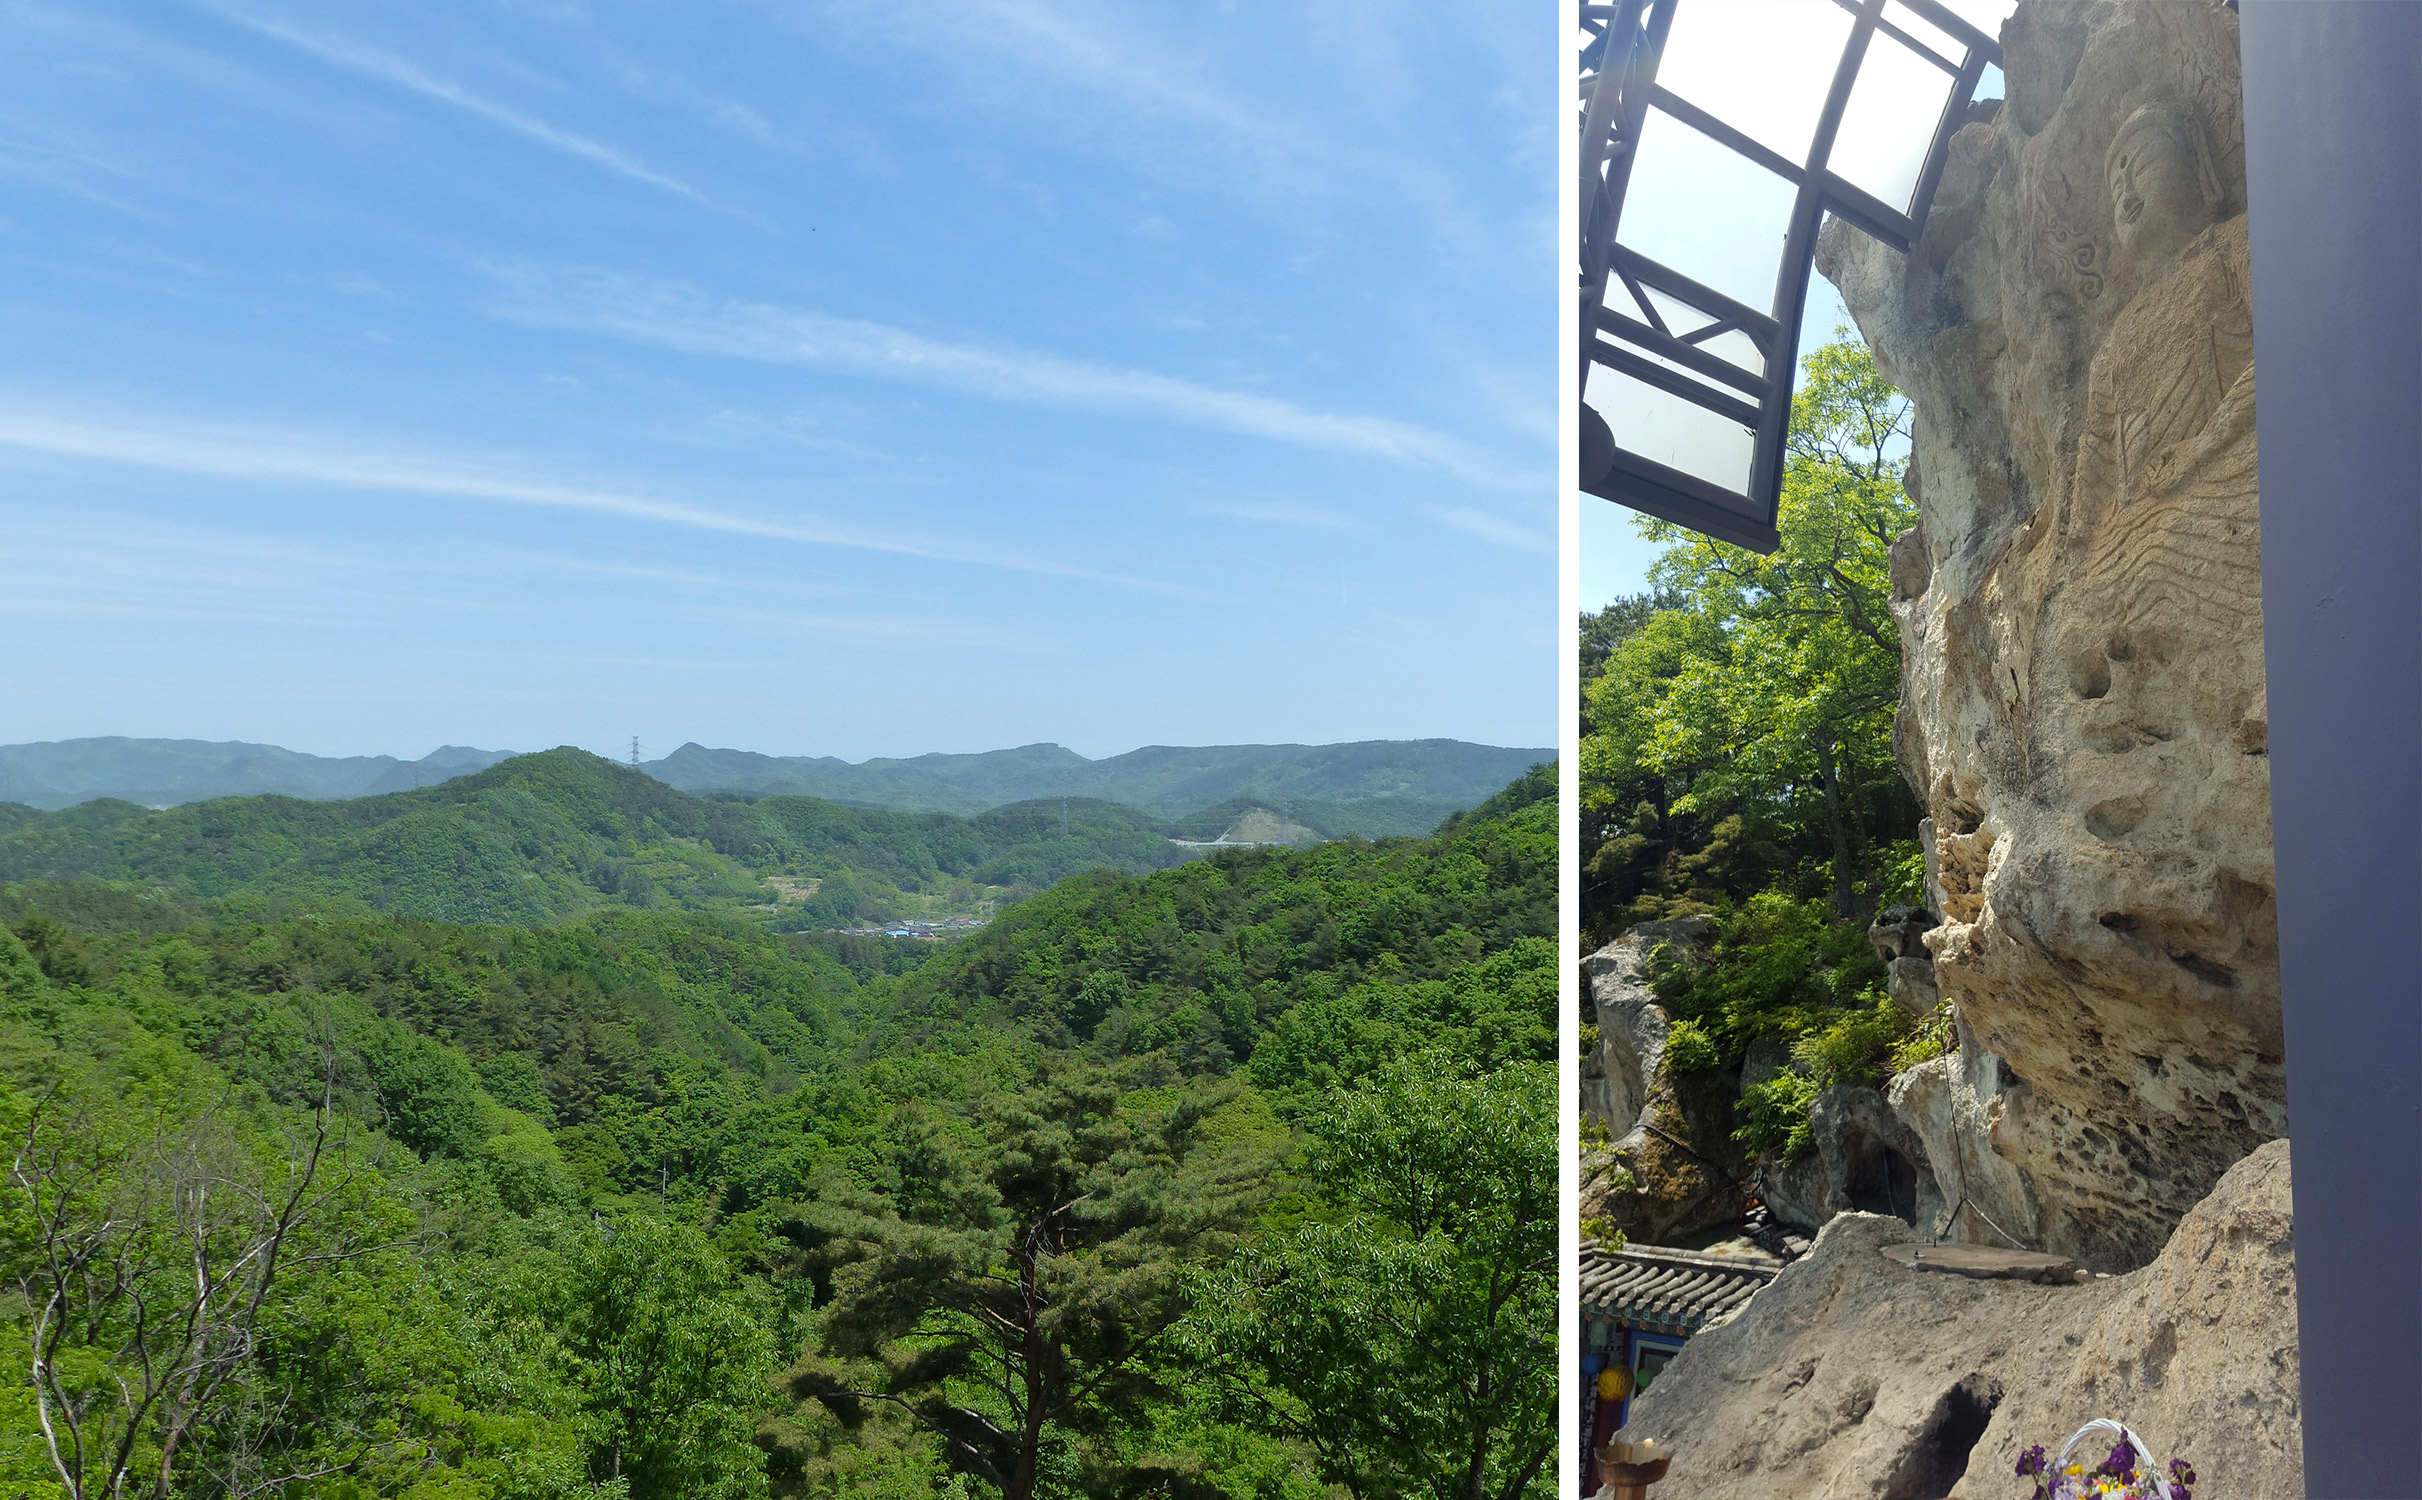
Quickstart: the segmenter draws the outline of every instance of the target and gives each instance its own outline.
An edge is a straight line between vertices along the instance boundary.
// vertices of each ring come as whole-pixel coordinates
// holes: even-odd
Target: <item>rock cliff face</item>
[[[2011,1474],[2021,1451],[2038,1442],[2055,1452],[2069,1434],[2097,1416],[2126,1422],[2162,1460],[2186,1457],[2215,1495],[2292,1496],[2303,1493],[2288,1145],[2275,1141],[2232,1168],[2148,1267],[2079,1285],[2047,1286],[1912,1270],[1878,1252],[1913,1235],[1899,1218],[1850,1214],[1831,1221],[1809,1255],[1787,1267],[1727,1324],[1694,1337],[1632,1409],[1624,1439],[1652,1438],[1675,1457],[1656,1500],[1742,1500],[1746,1497],[2000,1497],[2025,1493]]]
[[[1636,1241],[1660,1245],[1739,1217],[1745,1205],[1740,1186],[1747,1165],[1730,1135],[1740,1084],[1739,1069],[1714,1069],[1676,1074],[1662,1065],[1671,1023],[1645,979],[1646,955],[1662,942],[1686,947],[1704,940],[1711,926],[1704,917],[1640,924],[1583,962],[1583,982],[1593,1001],[1600,1041],[1584,1068],[1584,1114],[1604,1127],[1611,1144],[1584,1151],[1581,1206],[1584,1219],[1605,1217]],[[1628,1172],[1632,1186],[1618,1191],[1616,1172]]]
[[[1894,547],[1894,577],[1906,668],[1896,749],[1928,812],[1931,974],[1895,964],[1895,991],[1929,980],[1958,1007],[1961,1051],[1894,1081],[1889,1096],[1945,1198],[1966,1193],[2009,1234],[2105,1271],[2143,1266],[2232,1163],[2287,1130],[2272,879],[2236,17],[2208,0],[2024,0],[2002,33],[2008,96],[1959,130],[1924,239],[1905,256],[1835,222],[1820,240],[1819,268],[1840,287],[1884,374],[1915,400],[1917,528]],[[1958,1238],[1997,1238],[1964,1214]]]

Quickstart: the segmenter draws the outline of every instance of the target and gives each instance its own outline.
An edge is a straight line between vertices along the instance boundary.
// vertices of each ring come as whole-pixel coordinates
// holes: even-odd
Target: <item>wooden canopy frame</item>
[[[1657,83],[1657,71],[1680,0],[1618,0],[1582,5],[1580,297],[1581,487],[1586,492],[1762,553],[1773,551],[1800,331],[1817,231],[1829,212],[1906,253],[1922,232],[1954,131],[1963,120],[1985,67],[2000,63],[1999,45],[1935,0],[1834,0],[1854,15],[1804,161],[1795,162]],[[1773,298],[1765,310],[1749,307],[1621,243],[1622,212],[1642,130],[1652,107],[1796,187]],[[1879,31],[1951,75],[1951,86],[1908,205],[1897,209],[1838,175],[1829,165],[1836,138],[1873,37]],[[1623,447],[1613,426],[1585,401],[1590,371],[1600,364],[1740,424],[1754,434],[1747,487],[1739,493]],[[1903,7],[1965,48],[1955,61],[1887,20],[1887,6]],[[1708,351],[1707,341],[1737,330],[1756,346],[1762,367],[1753,371]],[[1701,326],[1677,328],[1651,291],[1704,317]],[[1623,284],[1640,316],[1605,305],[1611,280]]]

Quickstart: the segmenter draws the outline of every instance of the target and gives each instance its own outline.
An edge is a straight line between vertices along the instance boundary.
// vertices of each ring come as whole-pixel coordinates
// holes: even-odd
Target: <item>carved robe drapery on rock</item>
[[[1921,1139],[1945,1196],[1967,1190],[2004,1230],[2103,1271],[2143,1265],[2232,1163],[2287,1129],[2272,888],[2242,148],[2234,16],[2218,4],[2027,0],[2003,32],[2009,99],[1959,130],[1927,233],[1906,257],[1833,223],[1818,251],[1889,377],[1916,403],[1919,529],[1895,548],[1896,607],[1906,650],[1898,754],[1927,807],[1934,982],[1958,1008],[1963,1052],[1896,1081],[1890,1097]],[[1958,1238],[1995,1238],[1965,1222]]]

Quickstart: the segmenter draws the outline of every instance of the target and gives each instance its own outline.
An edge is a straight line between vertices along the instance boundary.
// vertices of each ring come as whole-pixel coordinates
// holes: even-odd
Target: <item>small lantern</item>
[[[1664,1476],[1671,1463],[1670,1455],[1657,1447],[1653,1440],[1634,1442],[1611,1440],[1598,1451],[1598,1476],[1602,1487],[1597,1500],[1646,1500],[1648,1488]]]

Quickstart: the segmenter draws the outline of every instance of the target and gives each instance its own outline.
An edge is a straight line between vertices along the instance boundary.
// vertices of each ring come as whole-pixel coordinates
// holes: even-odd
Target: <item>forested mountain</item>
[[[1015,804],[969,818],[852,807],[800,796],[748,801],[689,797],[635,770],[570,748],[516,758],[429,789],[331,803],[276,797],[220,799],[156,811],[125,802],[96,801],[47,815],[18,807],[0,825],[0,881],[101,879],[154,886],[264,912],[299,903],[382,911],[447,921],[544,922],[603,907],[755,908],[781,926],[831,926],[1018,898],[1087,868],[1143,873],[1191,858],[1156,820],[1123,806],[1081,799]]]
[[[165,806],[217,797],[275,794],[312,799],[349,798],[410,789],[478,771],[509,757],[511,753],[447,745],[415,762],[387,756],[321,757],[261,744],[103,737],[0,746],[0,801],[56,810],[99,798],[112,798],[149,806]]]
[[[642,767],[668,784],[695,792],[796,793],[905,809],[970,813],[1012,801],[1065,796],[1093,797],[1172,817],[1243,798],[1271,807],[1278,802],[1340,804],[1330,816],[1346,816],[1350,804],[1373,798],[1407,798],[1437,808],[1436,816],[1478,802],[1535,763],[1554,759],[1554,750],[1506,748],[1442,740],[1375,741],[1319,746],[1283,745],[1188,747],[1150,746],[1094,762],[1057,745],[1044,744],[973,755],[934,755],[851,764],[831,757],[778,757],[689,745]]]
[[[1542,1495],[1553,1481],[1555,810],[1553,773],[1537,771],[1430,839],[1230,851],[1138,877],[1101,869],[1061,882],[951,946],[777,932],[745,910],[611,907],[468,927],[373,911],[361,896],[387,849],[470,851],[469,888],[602,893],[557,856],[594,847],[685,850],[692,897],[779,851],[799,866],[877,844],[907,872],[1028,848],[1059,804],[962,821],[779,798],[751,804],[695,799],[577,752],[550,752],[371,808],[252,799],[147,815],[106,807],[33,820],[7,846],[79,866],[0,886],[0,1118],[17,1144],[4,1212],[17,1394],[0,1404],[0,1492],[38,1497],[140,1489],[179,1497],[1005,1496],[1256,1497]],[[219,1277],[193,1290],[195,1245]]]
[[[851,763],[831,757],[779,757],[689,745],[641,768],[667,785],[692,793],[732,792],[751,797],[801,795],[894,810],[972,815],[1027,800],[1082,798],[1119,803],[1162,819],[1185,819],[1189,837],[1214,838],[1252,808],[1278,808],[1324,836],[1382,837],[1426,832],[1448,813],[1473,804],[1553,752],[1426,740],[1307,746],[1148,747],[1098,761],[1049,744],[976,754],[939,754]],[[427,788],[511,759],[511,753],[447,746],[415,762],[384,756],[326,758],[259,744],[153,739],[89,738],[0,747],[0,801],[52,811],[99,799],[163,808],[213,798],[267,795],[328,801]]]

